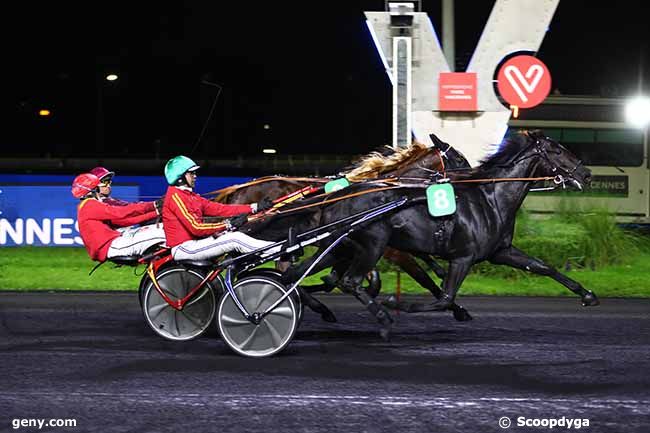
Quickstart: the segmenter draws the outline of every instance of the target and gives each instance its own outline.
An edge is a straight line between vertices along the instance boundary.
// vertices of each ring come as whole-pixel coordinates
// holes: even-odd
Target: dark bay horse
[[[359,182],[380,177],[428,177],[433,173],[443,174],[446,169],[454,169],[469,168],[469,164],[463,156],[449,145],[432,135],[435,147],[431,148],[416,142],[407,148],[396,151],[387,146],[382,151],[374,152],[362,158],[351,166],[344,169],[339,176],[344,176],[351,182]],[[245,184],[228,187],[213,193],[218,193],[215,200],[224,203],[247,203],[259,201],[263,197],[275,199],[307,186],[322,185],[331,179],[323,178],[270,176],[258,179]],[[428,289],[438,300],[442,295],[442,291],[415,259],[413,255],[388,247],[384,253],[384,258],[397,265],[423,287]],[[338,277],[343,274],[341,265],[334,267],[330,275],[325,278],[322,285],[302,287],[310,293],[321,291],[330,291],[337,285]],[[450,308],[456,320],[463,321],[471,320],[471,315],[462,307],[454,303]],[[444,269],[428,256],[424,255],[419,257],[430,266],[439,278],[444,278]],[[369,294],[373,297],[378,293],[378,288]],[[316,306],[320,311],[324,311],[321,306]],[[327,313],[326,317],[331,321],[331,316]]]
[[[533,177],[554,177],[559,184],[573,185],[581,189],[590,181],[590,171],[572,154],[557,142],[537,131],[519,134],[503,142],[498,152],[469,174],[457,176],[455,181],[456,213],[442,217],[431,217],[428,212],[423,188],[410,187],[370,193],[351,200],[342,200],[326,206],[321,210],[320,224],[325,224],[380,204],[406,196],[410,204],[370,224],[351,235],[349,241],[356,246],[356,253],[339,282],[339,287],[358,298],[377,318],[382,325],[382,336],[387,336],[392,322],[387,310],[378,304],[358,287],[364,274],[374,267],[387,246],[406,251],[439,257],[450,262],[442,284],[444,292],[441,298],[420,311],[438,311],[448,309],[455,299],[458,290],[473,264],[487,260],[492,263],[505,265],[551,277],[581,297],[583,306],[599,305],[599,301],[595,294],[541,261],[528,255],[512,245],[516,213],[530,189]],[[311,259],[307,259],[297,267],[288,271],[286,275],[287,281],[295,278],[311,265]],[[269,239],[279,235],[269,228],[255,234],[259,237]],[[352,191],[367,189],[368,185],[360,184],[347,188]],[[329,260],[323,260],[313,271],[317,271],[330,265]],[[320,246],[319,254],[329,245],[326,239]],[[338,246],[331,255],[334,261]],[[301,225],[300,220],[290,223]],[[397,309],[401,305],[388,305]]]

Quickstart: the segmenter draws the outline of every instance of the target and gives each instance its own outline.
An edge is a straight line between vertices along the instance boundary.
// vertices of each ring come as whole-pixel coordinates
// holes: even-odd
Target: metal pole
[[[455,72],[455,40],[454,9],[454,0],[442,0],[442,45],[443,51],[451,72]]]

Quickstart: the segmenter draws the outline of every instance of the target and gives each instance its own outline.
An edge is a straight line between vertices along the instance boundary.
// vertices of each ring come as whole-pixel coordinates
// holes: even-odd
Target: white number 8
[[[439,209],[445,209],[449,207],[450,205],[449,201],[447,197],[447,194],[445,190],[440,189],[434,192],[434,206]]]

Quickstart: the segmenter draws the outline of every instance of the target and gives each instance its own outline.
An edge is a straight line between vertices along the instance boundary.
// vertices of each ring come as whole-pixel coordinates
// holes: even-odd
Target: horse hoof
[[[398,307],[398,302],[395,296],[389,296],[389,297],[381,302],[382,305],[388,308],[395,309],[399,308]]]
[[[373,298],[375,298],[379,295],[381,288],[381,280],[379,274],[375,269],[367,274],[366,278],[368,282],[368,287],[365,288],[367,294]]]
[[[440,301],[438,301],[433,303],[428,307],[428,311],[442,311],[450,309],[452,305],[450,302]]]
[[[460,322],[469,321],[473,320],[473,318],[468,311],[464,308],[460,306],[456,307],[458,308],[453,309],[453,316],[456,320]]]
[[[583,296],[582,297],[582,305],[583,307],[592,306],[596,306],[600,304],[600,302],[596,295],[593,292],[589,292]]]
[[[330,323],[335,323],[338,321],[337,320],[334,314],[330,311],[326,311],[326,312],[321,313],[321,317],[323,321]]]
[[[333,272],[325,276],[321,277],[321,279],[326,286],[325,291],[327,292],[331,292],[336,286],[338,282],[337,276]]]

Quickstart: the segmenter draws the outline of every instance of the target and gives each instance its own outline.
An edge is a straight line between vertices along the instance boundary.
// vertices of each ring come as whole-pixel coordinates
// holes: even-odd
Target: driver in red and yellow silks
[[[178,156],[169,160],[165,167],[165,177],[169,185],[164,201],[162,216],[167,246],[172,247],[172,255],[175,260],[207,260],[231,251],[244,253],[265,247],[274,243],[253,238],[241,232],[233,231],[219,233],[223,228],[223,224],[204,222],[204,216],[231,217],[226,224],[235,229],[247,222],[247,214],[264,211],[273,207],[272,202],[268,199],[249,205],[229,205],[212,202],[193,192],[196,181],[196,171],[199,167],[194,161],[184,156]]]
[[[100,179],[91,173],[83,173],[75,178],[72,185],[72,195],[81,200],[78,207],[77,215],[80,235],[91,259],[103,262],[113,257],[122,256],[138,256],[154,245],[163,243],[165,239],[163,229],[158,225],[147,225],[126,230],[119,232],[116,228],[133,226],[156,218],[162,206],[162,201],[133,203],[122,206],[116,206],[104,203],[103,198],[99,191]]]

